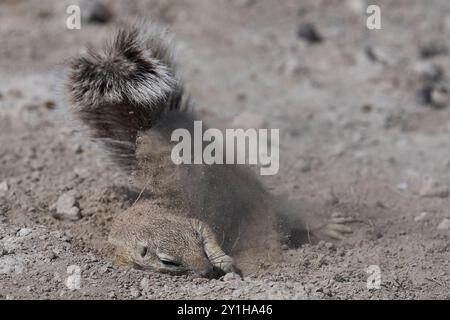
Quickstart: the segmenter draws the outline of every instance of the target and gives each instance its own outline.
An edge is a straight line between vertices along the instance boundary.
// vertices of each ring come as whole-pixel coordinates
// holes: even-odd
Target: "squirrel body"
[[[194,120],[198,119],[190,107],[191,103],[184,92],[183,85],[177,74],[167,33],[151,22],[124,26],[118,30],[113,40],[100,51],[91,49],[85,54],[71,60],[67,88],[71,103],[71,111],[87,128],[90,136],[103,146],[115,165],[129,173],[138,185],[151,193],[151,197],[143,197],[114,220],[108,240],[115,248],[116,261],[123,264],[145,269],[178,274],[190,272],[206,276],[217,270],[223,272],[240,271],[235,262],[230,256],[238,257],[239,265],[255,265],[253,253],[261,257],[278,257],[282,233],[282,223],[272,197],[264,188],[256,176],[246,166],[232,165],[175,165],[170,157],[173,144],[170,137],[174,129],[184,128],[192,132]]]

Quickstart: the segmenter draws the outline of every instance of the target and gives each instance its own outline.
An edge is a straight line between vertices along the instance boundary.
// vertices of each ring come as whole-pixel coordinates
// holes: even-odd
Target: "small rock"
[[[6,181],[4,181],[0,183],[0,192],[7,192],[9,190],[9,186]]]
[[[75,154],[80,154],[84,152],[82,151],[84,151],[82,146],[80,144],[76,144],[73,149]]]
[[[445,42],[443,41],[438,40],[434,40],[422,45],[419,49],[419,53],[420,57],[426,59],[434,57],[438,55],[448,54],[448,48]]]
[[[407,183],[403,182],[398,184],[397,183],[397,188],[398,190],[402,190],[403,191],[408,189],[409,187]]]
[[[241,92],[236,95],[236,100],[240,102],[245,102],[247,99],[248,98],[246,93],[245,92]]]
[[[99,273],[102,274],[104,274],[108,272],[109,271],[109,267],[107,266],[103,266],[99,269]]]
[[[449,92],[447,88],[445,86],[441,85],[434,85],[433,90],[432,89],[430,99],[431,97],[432,106],[437,109],[441,109],[447,107],[450,101]]]
[[[428,219],[429,219],[429,212],[424,212],[426,211],[422,212],[417,216],[414,219],[415,222],[419,222],[424,221]]]
[[[413,71],[419,75],[424,81],[431,82],[439,81],[442,77],[443,75],[443,70],[439,67],[432,63],[428,61],[417,61],[413,66]]]
[[[232,294],[232,297],[236,299],[241,297],[242,293],[242,289],[235,289]]]
[[[304,63],[297,57],[291,56],[282,61],[279,65],[277,69],[279,70],[277,70],[280,75],[287,76],[292,76],[300,74],[302,71],[306,69]]]
[[[44,102],[45,109],[46,108],[50,110],[55,109],[56,104],[55,102],[51,100],[48,100]]]
[[[450,102],[450,96],[448,88],[441,83],[427,82],[418,90],[416,95],[418,103],[424,105],[430,106],[435,109],[440,109],[444,108],[448,106]]]
[[[46,256],[46,257],[48,260],[49,261],[56,260],[54,259],[58,258],[58,254],[57,256],[56,252],[52,251],[49,251]]]
[[[108,293],[108,297],[112,299],[116,297],[116,296],[115,292],[112,291]]]
[[[16,236],[20,237],[24,237],[32,233],[32,229],[28,228],[21,228],[16,234]]]
[[[1,257],[7,254],[8,253],[7,251],[1,243],[0,246],[0,257]]]
[[[380,47],[376,47],[370,45],[365,48],[365,53],[368,58],[374,62],[383,63],[381,64],[391,65],[395,64],[395,63],[392,52],[385,48]]]
[[[439,183],[430,178],[427,178],[424,182],[422,186],[419,191],[419,195],[422,197],[432,197],[445,198],[449,196],[449,190],[448,186],[442,185]]]
[[[81,13],[81,18],[83,22],[90,23],[97,23],[101,24],[106,23],[112,18],[112,13],[108,6],[102,2],[98,0],[85,0],[80,3]]]
[[[89,170],[87,168],[79,167],[75,167],[73,171],[75,175],[83,179],[86,179],[91,175]]]
[[[54,215],[55,218],[71,220],[75,221],[80,219],[81,217],[80,211],[77,205],[76,197],[74,196],[73,192],[67,192],[60,196],[56,203],[56,212]]]
[[[4,256],[0,257],[0,274],[12,274],[10,273],[18,274],[22,273],[24,269],[24,265],[22,261],[13,257],[14,256],[5,255],[7,256]]]
[[[433,83],[426,83],[421,87],[419,88],[416,94],[416,99],[419,104],[424,105],[431,105],[432,103],[432,99]]]
[[[149,290],[150,286],[150,282],[148,278],[145,277],[141,280],[140,285],[141,289],[145,292]]]
[[[450,228],[450,219],[444,218],[439,224],[437,227],[438,230],[449,230]]]
[[[226,274],[225,274],[223,278],[223,281],[226,282],[232,281],[241,280],[241,278],[238,274],[231,272]]]
[[[305,41],[310,44],[317,44],[322,42],[323,38],[316,28],[312,23],[303,23],[298,27],[297,36]]]
[[[135,287],[131,287],[130,290],[130,294],[133,298],[137,298],[141,295],[140,291],[136,288]]]
[[[370,113],[373,109],[372,105],[368,104],[364,104],[361,108],[361,111],[364,113]]]

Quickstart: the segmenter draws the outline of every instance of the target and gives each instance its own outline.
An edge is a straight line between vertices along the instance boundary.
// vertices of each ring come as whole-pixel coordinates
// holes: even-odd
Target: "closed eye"
[[[173,266],[177,267],[182,265],[181,264],[175,261],[166,260],[160,259],[160,260],[164,265],[169,266]]]
[[[166,266],[170,266],[175,267],[181,266],[181,264],[178,259],[172,256],[166,254],[158,253],[157,256],[160,261]]]

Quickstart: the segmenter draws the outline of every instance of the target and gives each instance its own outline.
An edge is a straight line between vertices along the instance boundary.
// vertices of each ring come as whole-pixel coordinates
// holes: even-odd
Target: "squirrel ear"
[[[136,242],[134,248],[140,258],[144,258],[148,253],[148,245],[142,242]]]
[[[148,247],[146,246],[139,246],[138,249],[139,253],[142,258],[145,257],[148,251]]]

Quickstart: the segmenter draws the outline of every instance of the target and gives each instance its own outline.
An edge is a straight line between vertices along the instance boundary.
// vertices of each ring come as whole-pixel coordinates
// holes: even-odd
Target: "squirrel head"
[[[137,214],[143,206],[136,206],[124,212],[114,224],[109,237],[109,242],[116,247],[116,255],[119,262],[142,269],[172,274],[194,274],[202,276],[213,276],[225,272],[236,271],[231,258],[224,253],[216,242],[211,230],[201,221],[170,214],[171,213]]]

